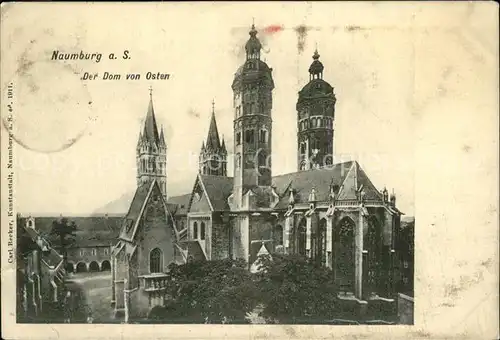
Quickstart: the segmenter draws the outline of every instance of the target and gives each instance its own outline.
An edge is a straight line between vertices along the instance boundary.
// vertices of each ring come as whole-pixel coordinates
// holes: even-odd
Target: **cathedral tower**
[[[227,152],[223,138],[221,144],[220,140],[215,115],[214,102],[212,102],[212,111],[210,124],[206,144],[203,141],[200,153],[199,164],[199,174],[221,176],[227,176]]]
[[[163,126],[161,129],[161,133],[158,132],[153,105],[152,96],[152,91],[150,88],[150,99],[145,121],[144,126],[139,135],[136,152],[137,174],[137,185],[139,186],[156,178],[165,200],[167,195],[166,184],[167,177],[166,170],[166,150],[167,148],[164,137]]]
[[[237,205],[241,202],[242,196],[247,190],[257,187],[270,187],[272,178],[271,167],[271,155],[272,121],[271,117],[272,103],[272,91],[274,87],[272,76],[272,70],[265,62],[260,59],[260,54],[262,46],[257,36],[257,32],[253,24],[249,33],[250,37],[245,46],[246,54],[246,62],[236,71],[232,87],[234,99],[234,152],[235,156],[234,165],[234,183],[233,197]]]
[[[332,86],[323,80],[323,74],[324,66],[319,60],[320,55],[316,49],[313,56],[313,62],[309,68],[310,80],[299,92],[298,101],[296,105],[297,114],[298,170],[306,170],[323,167],[333,164],[333,137],[334,131],[333,127],[334,119],[336,98]]]

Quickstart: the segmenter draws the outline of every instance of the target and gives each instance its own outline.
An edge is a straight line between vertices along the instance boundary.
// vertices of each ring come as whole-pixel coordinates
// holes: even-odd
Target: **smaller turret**
[[[227,152],[224,140],[220,141],[215,114],[215,102],[212,100],[212,108],[211,119],[206,142],[202,142],[199,159],[199,172],[204,175],[227,176]]]

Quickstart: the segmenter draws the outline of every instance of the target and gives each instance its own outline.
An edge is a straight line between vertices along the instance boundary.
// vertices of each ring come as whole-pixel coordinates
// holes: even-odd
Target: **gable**
[[[149,183],[145,183],[141,185],[137,188],[127,214],[122,222],[122,227],[120,233],[120,238],[127,240],[132,240],[135,229],[142,214],[143,208],[154,183],[154,181]]]
[[[339,194],[337,198],[339,200],[356,200],[357,198],[357,183],[356,174],[357,170],[356,168],[356,164],[353,164],[353,165],[348,172],[341,186]]]
[[[189,212],[210,212],[212,211],[209,199],[199,178],[198,176],[192,192],[190,205]]]
[[[143,223],[139,223],[139,227],[143,226],[145,228],[144,232],[148,232],[151,227],[151,222],[160,221],[164,221],[166,225],[168,223],[166,207],[163,200],[161,192],[158,185],[154,185],[149,195],[146,200],[141,219]]]
[[[361,167],[358,167],[358,172],[357,177],[358,183],[359,185],[363,185],[363,191],[365,195],[365,199],[372,200],[379,200],[383,199],[381,194],[372,183],[364,171]]]

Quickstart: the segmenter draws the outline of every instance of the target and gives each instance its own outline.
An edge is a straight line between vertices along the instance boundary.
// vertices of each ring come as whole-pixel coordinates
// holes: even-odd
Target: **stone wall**
[[[212,260],[216,260],[225,259],[229,257],[229,226],[224,224],[222,218],[220,214],[214,214],[212,221],[212,237],[211,241],[212,245]]]
[[[158,248],[162,251],[162,262],[163,266],[162,271],[165,272],[169,264],[174,261],[174,248],[175,234],[171,225],[167,223],[165,218],[160,215],[150,217],[146,220],[142,220],[140,227],[139,234],[137,237],[140,242],[138,249],[138,274],[143,275],[150,273],[149,259],[150,253],[153,249]]]

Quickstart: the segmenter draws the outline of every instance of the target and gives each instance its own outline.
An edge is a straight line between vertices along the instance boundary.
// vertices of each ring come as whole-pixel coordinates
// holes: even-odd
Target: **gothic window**
[[[320,127],[321,125],[321,121],[318,117],[318,119],[316,119],[316,127]]]
[[[267,143],[267,131],[265,130],[260,130],[260,143]]]
[[[201,240],[205,240],[205,223],[203,222],[201,222],[200,233],[200,238]]]
[[[246,130],[245,133],[245,142],[251,144],[255,143],[254,142],[254,130]]]
[[[198,225],[196,221],[195,221],[193,225],[193,239],[197,239],[198,237]]]
[[[150,273],[160,273],[162,270],[162,253],[160,249],[158,248],[154,248],[150,253]]]
[[[237,132],[236,137],[236,145],[240,145],[241,143],[241,132]]]
[[[347,218],[342,219],[335,229],[335,234],[334,238],[335,246],[335,253],[334,255],[336,275],[340,289],[346,291],[352,291],[354,282],[354,232],[355,224],[351,219],[346,217]]]

